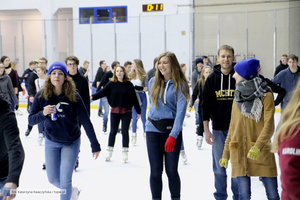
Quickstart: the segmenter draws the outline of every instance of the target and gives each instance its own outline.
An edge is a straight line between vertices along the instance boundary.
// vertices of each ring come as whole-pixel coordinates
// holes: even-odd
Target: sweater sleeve
[[[40,93],[41,92],[37,93],[31,108],[31,111],[28,117],[28,121],[31,126],[32,124],[32,126],[41,122],[45,120],[46,120],[47,117],[43,115],[43,109],[44,109],[40,104],[41,98],[39,98]]]
[[[80,122],[83,126],[90,142],[93,154],[95,152],[101,151],[100,145],[98,141],[95,133],[94,128],[90,120],[88,113],[84,104],[80,96],[78,94],[77,101],[77,105],[76,105],[78,116]]]
[[[19,105],[19,102],[16,95],[13,87],[12,82],[10,78],[8,78],[8,88],[10,96],[13,100],[15,104],[15,105]]]
[[[12,182],[16,184],[18,187],[19,183],[19,179],[22,169],[24,161],[24,150],[19,137],[19,132],[15,115],[13,112],[9,112],[3,123],[3,131],[4,139],[6,147],[8,153],[9,163],[9,170],[7,180],[6,182]]]
[[[139,115],[140,113],[141,115],[141,110],[139,102],[137,98],[137,95],[134,88],[132,83],[130,82],[129,81],[130,85],[130,89],[133,102],[134,107]]]
[[[203,121],[208,121],[210,120],[210,116],[212,112],[213,106],[214,103],[216,98],[214,92],[214,88],[212,84],[213,78],[212,76],[209,76],[206,81],[204,86],[203,95]]]
[[[186,112],[187,106],[187,102],[183,95],[182,94],[178,88],[177,90],[177,97],[176,110],[176,114],[173,128],[172,129],[170,135],[171,136],[175,138],[177,138],[177,137],[182,130],[182,127],[184,119]]]
[[[109,91],[111,87],[111,82],[109,82],[109,83],[105,85],[105,87],[99,90],[98,89],[100,88],[100,84],[99,86],[96,93],[92,95],[92,100],[96,100],[103,97],[108,96]]]
[[[194,103],[198,96],[199,92],[199,88],[196,86],[198,85],[196,85],[193,90],[192,97],[190,101],[190,103],[189,107],[192,107]]]

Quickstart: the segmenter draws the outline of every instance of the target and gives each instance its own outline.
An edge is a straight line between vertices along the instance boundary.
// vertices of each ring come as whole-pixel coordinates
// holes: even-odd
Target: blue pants
[[[224,146],[228,131],[222,130],[213,130],[213,135],[214,141],[212,146],[213,170],[214,174],[215,186],[216,191],[214,192],[214,196],[216,200],[226,200],[228,196],[227,191],[227,177],[226,170],[223,166],[222,168],[219,164],[219,161],[222,157]],[[235,178],[231,178],[231,189],[233,193],[233,198],[231,199],[235,200],[239,199],[238,196],[238,188],[237,179]]]
[[[146,115],[147,107],[147,100],[146,93],[144,92],[138,92],[137,95],[138,93],[141,103],[140,108],[141,106],[141,118],[143,125],[143,131],[145,132]],[[137,121],[137,113],[134,107],[132,109],[132,132],[135,133],[136,133]]]
[[[198,111],[199,107],[199,104],[195,102],[194,104],[195,114],[195,121],[196,125],[199,125],[199,115]]]
[[[1,193],[0,200],[2,200],[3,196],[6,196],[8,193],[9,192],[8,189],[2,187],[5,185],[7,177],[3,177],[5,178],[0,178],[0,191]]]
[[[103,105],[102,102],[102,98],[100,98],[99,103],[99,110],[102,110]],[[92,94],[95,94],[97,90],[97,88],[93,87],[92,88]]]
[[[165,152],[165,148],[164,146],[167,139],[169,135],[168,133],[146,132],[146,138],[148,157],[150,165],[150,186],[153,200],[154,199],[160,200],[162,193],[162,177],[164,162],[165,160],[165,168],[168,179],[171,196],[172,199],[180,199],[180,193],[181,183],[178,171],[178,165],[180,149],[182,141],[182,133],[179,134],[176,140],[175,147],[173,152]]]
[[[277,177],[262,177],[262,180],[266,191],[267,199],[270,200],[277,200],[281,199],[279,197],[278,190]],[[246,176],[242,176],[244,177],[237,177],[237,181],[239,186],[239,200],[250,200],[251,198],[251,181],[250,177]]]
[[[62,190],[66,190],[66,193],[60,195],[60,200],[70,200],[72,192],[72,176],[74,167],[78,156],[80,145],[80,138],[79,138],[71,144],[69,145],[58,143],[51,141],[46,138],[45,141],[45,151],[46,169],[47,175],[49,182],[58,188]]]

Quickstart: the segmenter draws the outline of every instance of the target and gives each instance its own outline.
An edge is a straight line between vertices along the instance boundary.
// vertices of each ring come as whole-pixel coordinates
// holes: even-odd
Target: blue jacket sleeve
[[[177,90],[177,97],[176,114],[174,124],[172,129],[170,135],[171,136],[175,138],[177,138],[177,137],[182,130],[182,127],[184,119],[186,112],[187,106],[187,102],[182,94],[178,88]]]
[[[91,144],[92,152],[96,152],[101,151],[100,145],[98,141],[92,124],[89,117],[88,113],[84,104],[80,96],[81,95],[78,95],[77,100],[77,107],[76,105],[79,120],[80,122],[83,126]]]
[[[40,92],[35,96],[34,101],[32,105],[30,115],[29,113],[28,119],[29,125],[33,125],[32,126],[41,122],[45,120],[48,117],[43,115],[43,106],[41,104],[42,98],[39,98]]]

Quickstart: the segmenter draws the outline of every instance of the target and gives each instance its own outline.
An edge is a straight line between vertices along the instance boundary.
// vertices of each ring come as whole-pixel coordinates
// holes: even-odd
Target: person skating
[[[128,132],[130,123],[132,116],[132,107],[134,106],[137,112],[137,119],[141,118],[140,117],[141,109],[133,85],[129,79],[125,69],[123,66],[117,66],[113,71],[112,81],[108,82],[104,87],[91,96],[91,100],[96,100],[103,97],[107,97],[108,102],[111,107],[110,124],[110,132],[108,142],[108,154],[105,161],[110,161],[111,159],[115,143],[116,134],[117,134],[120,121],[122,121],[121,125],[122,141],[122,148],[123,162],[128,162],[129,140],[129,134]]]
[[[164,165],[168,178],[170,191],[172,200],[179,200],[181,196],[181,185],[180,177],[178,173],[178,166],[180,150],[182,142],[182,128],[187,106],[187,103],[189,99],[189,88],[187,80],[180,67],[180,65],[175,54],[171,52],[164,52],[159,56],[157,69],[154,78],[149,80],[150,104],[148,114],[148,119],[146,122],[146,136],[147,150],[150,167],[150,186],[152,195],[152,199],[158,200],[162,200],[162,174]]]
[[[67,191],[59,196],[61,200],[70,200],[71,197],[77,199],[73,196],[78,196],[78,188],[72,186],[72,176],[74,167],[79,153],[81,132],[80,129],[80,124],[82,124],[91,144],[92,152],[93,157],[97,158],[101,149],[95,134],[94,129],[85,106],[80,96],[76,91],[75,85],[71,78],[68,76],[67,69],[64,63],[59,62],[55,62],[49,67],[48,75],[43,88],[36,96],[33,103],[30,115],[28,117],[29,124],[33,125],[39,123],[44,122],[45,128],[45,149],[46,171],[49,182],[60,189]]]
[[[273,94],[270,88],[264,80],[258,77],[259,60],[255,59],[248,59],[239,62],[234,66],[235,72],[234,77],[236,81],[236,85],[235,96],[232,107],[232,111],[230,125],[224,148],[222,157],[220,160],[220,166],[227,168],[229,158],[231,162],[232,170],[231,176],[236,178],[238,185],[239,199],[251,199],[251,177],[257,176],[261,177],[265,187],[267,200],[279,200],[277,180],[277,171],[274,154],[270,152],[271,142],[271,138],[274,132],[274,116],[275,108]]]

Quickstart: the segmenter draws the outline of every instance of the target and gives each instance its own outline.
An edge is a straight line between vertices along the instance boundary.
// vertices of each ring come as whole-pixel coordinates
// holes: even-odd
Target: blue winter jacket
[[[82,124],[90,141],[92,149],[92,152],[97,152],[101,150],[100,145],[96,137],[94,129],[85,106],[79,94],[76,91],[76,95],[77,101],[72,103],[65,95],[58,95],[60,96],[53,95],[47,100],[40,95],[41,91],[36,94],[31,110],[31,112],[28,117],[29,123],[30,125],[34,125],[44,121],[45,131],[45,136],[50,140],[54,142],[65,144],[70,144],[79,138],[81,133],[80,128],[80,124]],[[57,112],[57,121],[52,121],[50,115],[44,116],[43,113],[43,108],[48,105],[55,105]]]
[[[168,119],[175,119],[173,127],[170,133],[170,136],[177,138],[177,137],[182,130],[182,126],[184,119],[186,111],[187,106],[187,102],[182,94],[178,88],[177,87],[176,97],[175,99],[174,90],[174,86],[172,80],[169,80],[164,82],[164,89],[163,96],[162,94],[163,99],[158,98],[158,107],[154,107],[153,102],[149,101],[150,103],[149,110],[147,114],[149,118],[153,120]],[[161,132],[153,126],[153,125],[148,119],[146,122],[146,132]],[[155,78],[151,78],[148,88],[150,94]]]

